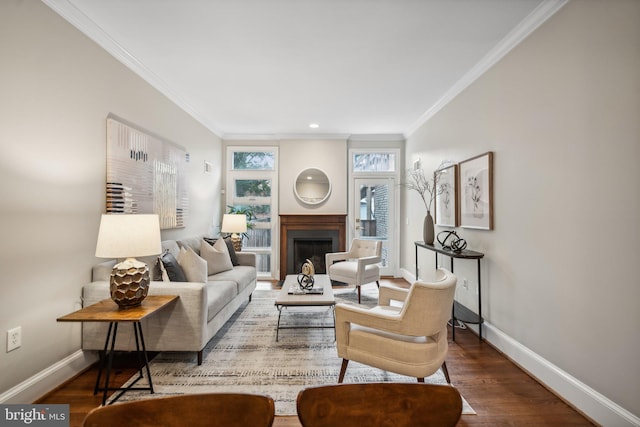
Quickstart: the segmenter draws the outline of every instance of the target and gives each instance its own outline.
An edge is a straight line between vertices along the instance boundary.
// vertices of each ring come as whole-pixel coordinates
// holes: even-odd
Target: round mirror
[[[306,204],[315,205],[322,203],[329,197],[331,190],[331,184],[329,179],[325,172],[316,168],[309,168],[300,172],[297,177],[294,187],[294,192],[298,200]]]

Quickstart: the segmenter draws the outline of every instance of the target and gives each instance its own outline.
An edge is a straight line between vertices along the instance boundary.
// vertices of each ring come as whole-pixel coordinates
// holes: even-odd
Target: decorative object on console
[[[454,227],[458,226],[457,203],[457,165],[453,164],[445,167],[440,167],[434,174],[434,183],[439,181],[439,187],[435,197],[435,225]],[[435,176],[436,172],[440,177]]]
[[[461,190],[460,195],[460,227],[489,230],[493,230],[493,152],[488,152],[459,163],[459,181]]]
[[[158,214],[102,214],[98,236],[95,256],[101,258],[125,258],[125,260],[115,265],[110,276],[110,290],[111,298],[122,308],[134,307],[141,304],[147,294],[150,280],[148,267],[144,262],[138,261],[135,257],[158,255],[162,252]]]
[[[451,230],[439,232],[437,239],[441,245],[443,249],[447,250],[451,250],[455,252],[462,252],[467,246],[466,240],[459,237],[456,232]]]
[[[241,234],[246,233],[247,229],[247,216],[244,214],[224,214],[221,229],[221,233],[230,233],[233,246],[236,251],[241,251],[242,245],[242,239]]]
[[[407,181],[403,184],[407,189],[416,191],[420,196],[427,210],[423,226],[423,241],[428,244],[433,244],[435,236],[433,218],[431,215],[431,208],[437,193],[440,191],[439,186],[440,177],[443,169],[439,168],[435,171],[431,179],[427,178],[423,170],[417,166],[407,171]]]
[[[297,280],[301,290],[307,290],[313,288],[314,283],[314,279],[315,269],[312,262],[308,259],[306,259],[306,262],[302,265],[301,272],[298,276]]]

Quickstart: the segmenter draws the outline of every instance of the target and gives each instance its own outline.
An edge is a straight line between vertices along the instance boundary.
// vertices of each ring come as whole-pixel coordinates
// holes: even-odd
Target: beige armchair
[[[342,366],[338,382],[343,382],[349,360],[352,360],[388,371],[417,378],[421,383],[441,367],[448,383],[450,382],[445,360],[448,351],[447,330],[447,322],[450,318],[457,279],[450,271],[438,268],[436,280],[432,283],[416,282],[408,289],[385,286],[380,286],[379,305],[371,309],[343,304],[337,304],[335,309],[337,350],[338,356],[343,358]],[[401,307],[391,305],[391,300],[405,301]]]
[[[351,246],[348,252],[329,253],[325,254],[326,269],[330,279],[357,286],[358,296],[358,303],[361,303],[361,286],[375,281],[379,288],[380,269],[377,264],[381,261],[382,245],[382,241],[358,239],[353,239]]]

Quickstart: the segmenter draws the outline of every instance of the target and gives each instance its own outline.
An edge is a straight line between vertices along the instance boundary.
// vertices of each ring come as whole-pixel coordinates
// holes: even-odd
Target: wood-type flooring
[[[515,426],[593,426],[591,422],[540,384],[485,342],[480,342],[475,334],[468,330],[456,329],[456,342],[450,342],[447,363],[452,382],[475,410],[477,415],[463,415],[457,426],[484,427]],[[101,394],[94,396],[93,391],[98,367],[93,366],[40,399],[36,403],[63,403],[70,404],[70,427],[80,427],[86,414],[101,403]],[[122,383],[135,374],[134,359],[123,354],[114,361],[113,384]],[[274,427],[301,427],[296,416],[276,417]],[[258,286],[263,289],[276,288],[275,282],[260,281]],[[387,282],[402,286],[407,283],[400,279],[382,279],[382,283]]]

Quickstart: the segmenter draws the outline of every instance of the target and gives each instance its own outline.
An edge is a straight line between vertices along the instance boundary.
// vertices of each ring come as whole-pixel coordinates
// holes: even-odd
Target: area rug
[[[251,302],[241,307],[205,347],[202,365],[197,366],[195,353],[165,352],[159,354],[149,363],[155,391],[152,395],[147,391],[129,391],[120,398],[119,402],[174,395],[219,392],[251,393],[271,396],[275,401],[276,415],[296,415],[296,397],[303,388],[321,385],[336,384],[341,364],[336,352],[333,329],[281,329],[276,343],[276,328],[278,313],[274,303],[278,291],[268,290],[255,290]],[[312,326],[332,324],[334,316],[330,308],[283,308],[281,325],[296,326]],[[344,378],[345,383],[390,382],[415,382],[415,379],[387,372],[351,361]],[[357,295],[352,288],[335,289],[336,302],[355,303]],[[374,306],[377,299],[377,290],[375,286],[367,293],[363,287],[362,305]],[[424,381],[435,384],[446,384],[443,373],[439,371]],[[463,398],[463,415],[476,413]],[[136,387],[146,385],[146,378],[137,383]]]

